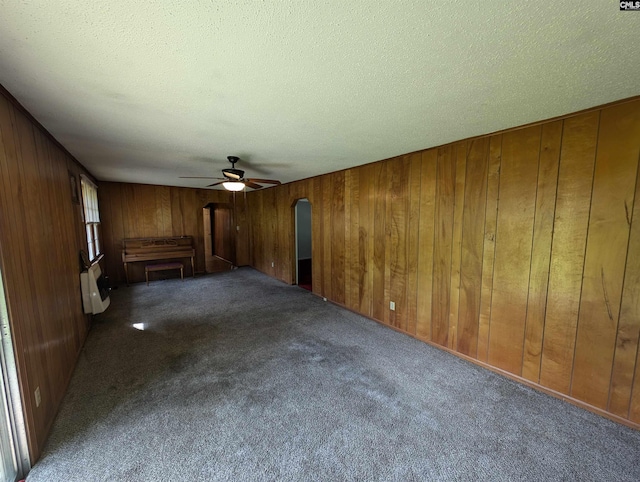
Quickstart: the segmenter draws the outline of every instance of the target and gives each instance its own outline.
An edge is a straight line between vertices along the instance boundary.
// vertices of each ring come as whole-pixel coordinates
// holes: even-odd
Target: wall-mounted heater
[[[96,263],[80,274],[83,305],[84,313],[90,313],[95,314],[100,313],[106,310],[110,303],[109,291],[110,291],[108,280],[104,276],[98,263]]]

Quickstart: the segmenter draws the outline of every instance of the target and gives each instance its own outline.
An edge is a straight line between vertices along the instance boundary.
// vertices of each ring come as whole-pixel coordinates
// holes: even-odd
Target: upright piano
[[[144,238],[128,238],[123,240],[122,258],[127,285],[129,284],[128,263],[135,262],[190,258],[192,270],[192,274],[195,275],[194,262],[195,253],[192,236],[182,236],[178,237]]]

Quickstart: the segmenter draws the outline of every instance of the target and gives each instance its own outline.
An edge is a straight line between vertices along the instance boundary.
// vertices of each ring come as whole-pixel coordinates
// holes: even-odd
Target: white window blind
[[[101,253],[100,236],[100,232],[99,228],[100,222],[97,193],[97,186],[88,179],[81,175],[81,185],[83,208],[88,254],[89,259],[92,261],[98,257]]]
[[[81,177],[81,185],[85,219],[85,223],[99,223],[100,221],[98,206],[97,187],[89,180],[82,176]]]

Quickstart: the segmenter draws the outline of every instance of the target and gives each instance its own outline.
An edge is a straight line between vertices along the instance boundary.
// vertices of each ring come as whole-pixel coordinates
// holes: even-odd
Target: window
[[[84,218],[88,251],[88,258],[92,261],[98,257],[101,253],[101,248],[99,236],[99,232],[100,220],[98,207],[97,190],[96,185],[87,178],[81,175],[81,185],[83,205]]]

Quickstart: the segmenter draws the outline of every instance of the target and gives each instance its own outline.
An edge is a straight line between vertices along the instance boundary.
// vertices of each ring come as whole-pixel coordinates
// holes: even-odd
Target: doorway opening
[[[305,198],[297,200],[294,207],[295,213],[295,219],[296,273],[296,284],[305,289],[312,291],[312,210],[311,203]]]
[[[4,289],[1,271],[0,274],[0,482],[12,482],[24,476],[30,467],[29,462],[25,425],[22,410],[17,373]]]
[[[233,217],[232,206],[227,203],[211,203],[203,208],[204,241],[205,247],[205,271],[208,273],[218,272],[231,269],[236,265],[236,255],[235,234],[233,228]]]

